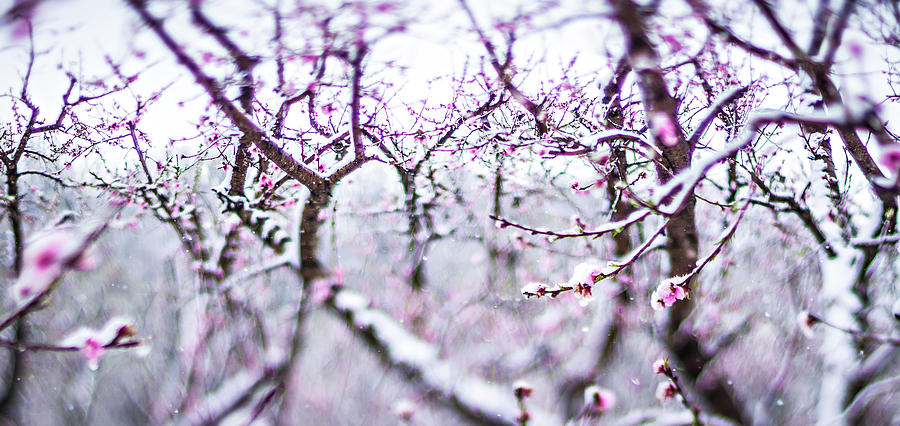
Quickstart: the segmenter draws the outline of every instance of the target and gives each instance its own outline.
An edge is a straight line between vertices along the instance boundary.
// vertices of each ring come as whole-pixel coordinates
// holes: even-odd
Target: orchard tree
[[[889,423],[900,414],[890,399],[898,389],[897,198],[900,193],[900,143],[889,119],[897,113],[900,15],[896,2],[823,1],[776,5],[763,0],[714,4],[700,0],[572,2],[260,1],[256,2],[127,0],[106,5],[114,20],[73,12],[80,2],[18,1],[6,12],[8,55],[18,79],[3,97],[2,159],[7,280],[0,344],[8,349],[1,412],[10,422],[246,424],[392,423],[423,424],[643,424]]]

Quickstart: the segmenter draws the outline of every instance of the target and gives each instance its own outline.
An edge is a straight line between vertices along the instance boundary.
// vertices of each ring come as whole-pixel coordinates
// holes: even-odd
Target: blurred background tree
[[[0,125],[5,293],[0,320],[3,374],[0,414],[10,424],[686,424],[890,424],[900,418],[892,397],[898,389],[897,196],[900,192],[900,143],[889,119],[897,114],[900,17],[896,1],[739,2],[669,1],[412,2],[398,1],[43,1],[14,2],[5,6],[3,120]]]

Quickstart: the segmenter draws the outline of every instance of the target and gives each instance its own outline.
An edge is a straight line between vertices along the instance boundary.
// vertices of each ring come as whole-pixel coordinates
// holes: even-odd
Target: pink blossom
[[[596,413],[607,411],[615,406],[617,398],[613,392],[595,385],[592,385],[585,389],[584,394],[584,401],[589,410]]]
[[[529,383],[523,380],[518,380],[513,383],[513,388],[515,396],[519,399],[523,399],[531,396],[533,392],[533,386]]]
[[[675,398],[678,395],[677,388],[673,383],[667,381],[659,384],[656,390],[656,398],[663,402],[665,402]]]
[[[818,318],[812,315],[807,311],[803,311],[798,314],[797,319],[798,324],[800,329],[807,338],[811,338],[814,337],[813,326],[820,321]]]
[[[263,173],[260,177],[260,178],[259,182],[262,187],[270,190],[274,188],[275,184],[275,183],[267,174]]]
[[[604,165],[608,163],[610,159],[610,155],[605,153],[604,153],[597,158],[596,163],[601,164],[599,165]]]
[[[662,38],[669,46],[673,52],[678,52],[682,50],[683,46],[674,35],[666,35]]]
[[[343,268],[339,267],[335,267],[332,271],[332,277],[333,281],[337,284],[343,284],[344,282],[345,276],[345,272]]]
[[[580,217],[576,215],[572,215],[570,220],[571,220],[573,226],[580,229],[584,229],[587,228],[586,224],[582,221]]]
[[[57,230],[45,234],[27,244],[23,254],[22,270],[15,284],[10,287],[11,297],[19,304],[26,302],[31,298],[47,290],[52,283],[56,281],[63,272],[66,266],[79,270],[85,270],[93,268],[98,262],[95,252],[89,251],[83,252],[77,259],[69,259],[69,257],[75,255],[82,242],[80,235],[70,230]],[[65,262],[71,262],[68,266]]]
[[[310,293],[310,299],[314,304],[319,305],[323,303],[331,297],[333,293],[332,290],[332,282],[327,279],[317,279],[312,282]]]
[[[592,259],[587,260],[587,261],[580,263],[573,268],[573,273],[569,281],[570,284],[579,283],[593,285],[597,280],[597,278],[602,276],[602,266],[599,261]]]
[[[87,361],[89,369],[96,370],[99,366],[99,360],[106,352],[109,346],[122,342],[123,340],[134,336],[135,332],[132,322],[128,319],[117,317],[113,317],[99,331],[88,327],[83,327],[70,334],[61,342],[61,346],[74,347],[78,348]]]
[[[28,20],[24,19],[16,20],[12,27],[11,35],[13,39],[20,39],[28,36],[28,35],[31,30],[31,24]]]
[[[512,33],[514,32],[516,28],[514,24],[513,23],[505,22],[500,22],[494,25],[496,30],[507,33]]]
[[[660,310],[672,306],[676,301],[686,299],[688,295],[686,288],[682,285],[675,283],[673,279],[666,279],[653,291],[650,297],[651,306],[652,306],[654,310]]]
[[[679,138],[675,126],[670,117],[665,112],[652,112],[649,117],[649,124],[652,132],[663,144],[670,147],[679,144]]]
[[[529,244],[520,236],[516,236],[515,240],[513,242],[514,245],[517,250],[524,250]]]
[[[375,8],[376,11],[383,13],[391,12],[399,8],[397,4],[390,2],[384,2],[376,5]]]
[[[547,288],[544,284],[536,282],[532,282],[524,286],[520,291],[527,297],[535,296],[539,298],[545,295]]]
[[[655,310],[661,310],[665,308],[666,307],[662,302],[657,296],[656,291],[654,291],[651,295],[651,307]]]
[[[593,296],[592,289],[592,285],[579,283],[573,285],[573,290],[575,295],[585,299],[589,299]]]
[[[393,404],[392,409],[392,413],[396,416],[402,420],[406,422],[410,421],[415,413],[417,406],[413,401],[404,398],[397,401]]]
[[[893,172],[900,170],[900,144],[892,144],[881,147],[880,154],[881,152],[880,163]]]
[[[82,354],[87,358],[89,367],[92,370],[97,370],[99,366],[99,360],[106,352],[105,347],[93,337],[89,337],[85,342],[81,349]]]
[[[664,374],[669,370],[668,364],[668,360],[663,358],[655,360],[652,366],[652,371],[656,374]]]
[[[91,270],[95,268],[99,265],[100,261],[100,257],[96,250],[92,247],[88,247],[88,248],[84,250],[80,256],[76,259],[72,265],[72,268],[78,271],[86,271]]]
[[[585,298],[591,298],[593,286],[600,276],[602,278],[602,267],[597,260],[591,259],[575,266],[572,276],[569,281],[569,285],[573,287],[574,293],[578,296]]]
[[[54,242],[43,247],[35,255],[33,259],[30,259],[32,267],[42,271],[47,270],[57,265],[61,260],[61,253],[62,248],[58,241],[54,241]]]
[[[851,54],[854,58],[858,59],[862,59],[864,52],[863,46],[859,42],[851,41],[848,45]]]

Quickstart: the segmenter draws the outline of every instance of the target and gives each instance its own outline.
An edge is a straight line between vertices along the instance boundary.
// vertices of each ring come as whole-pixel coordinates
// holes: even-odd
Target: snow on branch
[[[644,253],[655,248],[665,247],[665,242],[657,242],[657,238],[662,234],[668,225],[668,219],[653,234],[649,235],[641,245],[621,259],[608,262],[605,266],[591,261],[585,262],[577,266],[572,278],[566,283],[560,283],[550,286],[540,283],[530,283],[521,289],[521,293],[527,297],[538,297],[548,296],[552,298],[569,291],[574,291],[576,295],[587,298],[592,296],[594,284],[617,275],[621,271],[630,266]]]
[[[830,328],[825,331],[823,338],[823,346],[829,349],[824,352],[817,411],[819,424],[832,424],[840,417],[840,408],[847,395],[847,387],[852,371],[858,367],[858,354],[851,336],[836,328]],[[858,327],[854,314],[861,306],[861,301],[852,290],[862,265],[861,252],[846,247],[835,246],[837,257],[820,256],[820,263],[822,280],[821,294],[826,304],[824,315],[834,323],[849,324]]]
[[[850,245],[859,248],[876,247],[886,245],[892,245],[900,242],[900,235],[894,234],[889,235],[884,235],[874,238],[855,238],[850,240]]]
[[[698,126],[698,127],[694,129],[688,140],[693,146],[697,143],[703,134],[716,117],[724,108],[724,107],[738,99],[746,93],[750,89],[750,85],[745,87],[735,88],[722,95],[718,101],[711,105],[710,110]]]
[[[887,394],[896,394],[898,388],[900,388],[900,375],[898,375],[871,383],[860,392],[856,396],[853,400],[841,414],[842,419],[855,417],[866,405],[870,401],[880,395]]]
[[[750,204],[749,198],[744,204],[738,216],[734,221],[722,234],[715,244],[715,246],[707,256],[700,260],[694,269],[686,275],[671,277],[664,280],[651,295],[651,306],[656,310],[660,310],[670,306],[678,300],[682,300],[689,296],[691,290],[690,283],[721,251],[726,244],[734,234],[743,217]]]
[[[597,149],[601,143],[613,140],[623,139],[636,142],[658,155],[661,154],[660,150],[655,146],[641,133],[625,130],[615,129],[611,129],[595,133],[585,137],[581,140],[593,140],[594,144],[588,143],[584,145],[593,146]]]
[[[325,302],[326,306],[343,318],[346,322],[372,349],[381,354],[382,361],[401,370],[415,382],[437,395],[441,402],[457,410],[468,418],[489,424],[515,425],[520,414],[518,403],[510,387],[493,384],[461,373],[462,369],[440,358],[436,347],[407,331],[391,317],[382,311],[371,308],[369,299],[357,292],[340,287],[334,287],[332,295]],[[530,408],[529,412],[534,424],[545,425],[559,424],[558,418],[549,413]]]
[[[197,408],[181,417],[177,423],[178,425],[216,424],[249,401],[253,395],[268,385],[275,374],[276,369],[261,368],[242,370],[224,381],[217,389],[197,404]]]
[[[265,274],[283,267],[288,267],[292,266],[293,254],[287,254],[275,258],[269,261],[253,267],[244,269],[237,274],[230,276],[226,279],[218,286],[221,291],[229,291],[237,287],[251,278],[260,275]]]

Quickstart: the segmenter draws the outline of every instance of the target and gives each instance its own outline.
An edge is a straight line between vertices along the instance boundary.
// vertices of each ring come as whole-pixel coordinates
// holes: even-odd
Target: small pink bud
[[[591,412],[602,412],[607,411],[616,405],[616,397],[613,392],[595,385],[592,385],[585,389],[584,395],[585,404]]]
[[[669,46],[673,52],[678,52],[682,50],[683,46],[674,35],[667,35],[662,38]]]
[[[545,295],[547,289],[545,285],[541,283],[536,282],[532,282],[524,286],[520,291],[527,297],[535,296],[539,298]]]
[[[514,392],[517,399],[523,399],[531,396],[533,392],[533,387],[527,382],[523,380],[517,380],[513,385]]]
[[[668,363],[668,359],[661,358],[654,361],[652,369],[655,374],[664,374],[669,370]]]
[[[657,111],[658,112],[652,112],[649,117],[649,123],[651,130],[658,139],[666,146],[672,147],[679,143],[679,138],[674,124],[670,118],[666,113]]]
[[[803,311],[798,314],[797,318],[798,324],[800,328],[803,333],[807,338],[811,338],[814,336],[813,327],[816,323],[821,322],[818,318],[812,315],[807,311]]]
[[[87,339],[81,350],[82,354],[87,358],[89,367],[92,370],[97,370],[99,366],[99,358],[105,354],[106,350],[94,337]]]
[[[880,163],[893,172],[900,170],[900,144],[892,144],[890,145],[882,146],[881,149]]]
[[[411,420],[417,408],[416,404],[412,401],[408,399],[400,399],[393,404],[392,410],[393,414],[402,420],[407,422]]]
[[[862,59],[864,51],[863,46],[857,42],[853,41],[848,43],[848,47],[851,55],[857,59]]]
[[[675,398],[678,394],[677,387],[672,383],[667,381],[659,384],[656,390],[656,398],[663,402],[665,402]]]

